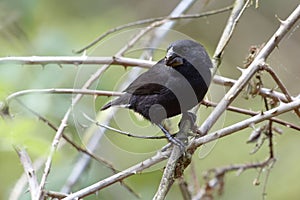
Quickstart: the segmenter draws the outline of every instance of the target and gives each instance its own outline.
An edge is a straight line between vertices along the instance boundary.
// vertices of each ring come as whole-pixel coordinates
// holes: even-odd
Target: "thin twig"
[[[127,28],[144,24],[152,23],[155,22],[165,20],[173,21],[174,20],[186,19],[199,18],[217,14],[222,13],[228,11],[232,9],[232,6],[228,6],[223,8],[198,14],[183,14],[179,16],[168,16],[155,18],[151,18],[137,21],[133,22],[123,25],[113,28],[107,31],[103,34],[101,35],[89,44],[81,49],[74,52],[77,53],[81,53],[85,51],[93,46],[106,37],[111,34]]]
[[[222,55],[224,52],[225,47],[226,47],[230,40],[237,24],[240,18],[244,12],[250,1],[244,2],[244,0],[236,0],[234,4],[234,6],[230,16],[227,21],[226,26],[220,39],[214,53],[212,61],[213,65],[214,72],[212,73],[214,74],[216,73],[218,68],[220,65],[222,57]]]
[[[191,198],[192,200],[203,199],[203,198],[208,196],[208,197],[212,196],[212,191],[216,189],[217,189],[219,194],[223,192],[224,186],[224,178],[227,173],[232,172],[236,172],[239,174],[249,169],[255,169],[260,168],[261,170],[267,168],[265,167],[271,166],[276,160],[273,158],[269,158],[265,160],[260,162],[243,164],[235,164],[212,169],[209,170],[205,173],[204,178],[207,179],[206,186],[202,188]],[[213,174],[213,178],[210,178],[211,174]]]
[[[53,191],[45,191],[45,195],[46,197],[50,197],[52,199],[62,199],[67,196],[67,194],[59,192]]]
[[[6,98],[7,103],[14,99],[18,101],[23,106],[31,112],[40,118],[46,125],[49,121],[44,118],[36,113],[31,109],[30,109],[24,104],[16,98],[25,95],[38,93],[53,94],[82,94],[100,96],[120,96],[123,92],[108,91],[100,90],[78,89],[62,88],[53,88],[51,89],[34,89],[24,90],[13,93]],[[260,88],[259,93],[260,95],[272,98],[278,100],[278,99],[283,102],[288,102],[284,94],[275,91],[271,89],[264,88]],[[215,83],[227,86],[231,86],[236,82],[235,80],[219,76],[215,76],[214,79]],[[227,110],[235,112],[252,116],[258,114],[257,112],[240,108],[229,106]],[[277,123],[296,130],[300,131],[300,127],[296,125],[286,121],[275,118],[270,119]],[[122,132],[129,135],[131,134],[123,131],[117,130],[113,128],[103,124],[97,122],[97,125],[101,126],[110,130],[118,132]],[[218,105],[216,103],[203,100],[202,105],[215,107]],[[151,137],[150,138],[155,139],[161,139],[165,136]],[[54,130],[58,129],[52,124],[48,124],[51,128],[55,127]]]
[[[188,184],[187,183],[184,179],[184,177],[180,177],[178,178],[179,186],[180,190],[183,197],[183,200],[190,200],[191,198],[191,194],[188,188]]]
[[[29,185],[31,197],[31,199],[35,199],[38,193],[38,188],[39,186],[37,177],[30,158],[25,149],[22,149],[18,147],[15,147],[15,151],[16,151],[20,159],[20,161],[24,169],[24,171],[27,176],[27,178]]]
[[[24,195],[24,191],[28,186],[27,174],[24,170],[24,172],[15,183],[14,187],[11,190],[8,200],[18,200],[22,199],[21,196]],[[45,158],[41,157],[42,158],[35,159],[35,160],[32,165],[33,167],[36,171],[42,167],[45,161]]]
[[[238,113],[247,115],[254,116],[260,113],[261,112],[257,112],[245,109],[232,106],[228,106],[226,110]],[[286,127],[294,129],[298,131],[300,131],[300,126],[298,126],[289,122],[276,118],[271,118],[270,121],[280,124]],[[202,104],[208,107],[216,107],[217,105],[217,103],[212,102],[205,100],[206,101],[202,101]]]
[[[112,91],[96,90],[82,89],[60,88],[54,88],[50,89],[32,89],[19,91],[11,94],[6,98],[6,102],[9,103],[12,99],[25,95],[38,93],[53,94],[80,94],[85,95],[106,96],[119,96],[123,93],[121,92]],[[272,90],[274,89],[263,88],[259,88],[258,93],[259,94],[263,97],[267,97],[271,98],[275,100],[279,100],[283,102],[289,102],[285,94]],[[236,80],[225,77],[219,76],[220,75],[215,75],[213,79],[213,83],[221,85],[228,86],[230,87],[236,83]],[[140,60],[139,62],[144,62]],[[293,98],[292,96],[291,99]]]
[[[72,200],[78,198],[82,198],[89,195],[94,193],[114,183],[124,179],[127,177],[131,176],[143,171],[143,170],[148,168],[166,159],[170,156],[171,150],[167,150],[163,152],[158,151],[157,154],[149,158],[142,162],[138,163],[138,164],[131,167],[111,176],[98,182],[80,190],[69,195],[65,198],[62,200]]]
[[[115,92],[99,90],[80,89],[61,88],[53,88],[51,89],[34,89],[22,90],[14,93],[10,95],[6,98],[6,102],[8,102],[8,103],[13,99],[24,95],[37,93],[40,94],[77,94],[88,95],[107,96],[119,96],[123,93],[121,92]]]
[[[283,93],[278,92],[273,89],[263,88],[259,88],[258,90],[258,94],[264,97],[268,97],[273,99],[277,101],[279,100],[283,102],[287,103],[288,101]],[[216,85],[217,84],[231,87],[238,81],[230,78],[224,77],[217,75],[215,75],[213,79],[213,81]]]
[[[124,135],[128,137],[130,137],[142,139],[166,139],[166,136],[145,136],[135,135],[125,131],[122,131],[118,129],[111,127],[107,125],[102,124],[95,120],[94,120],[87,115],[88,114],[83,113],[83,116],[89,121],[93,123],[98,126],[105,128],[105,129],[113,131],[122,135]],[[173,136],[175,136],[175,134],[170,135]]]
[[[29,56],[25,57],[4,57],[0,58],[0,62],[3,63],[13,63],[25,65],[27,64],[30,65],[40,65],[44,66],[48,64],[55,64],[59,65],[68,64],[77,66],[83,64],[93,64],[91,65],[98,64],[116,65],[129,66],[138,66],[143,68],[147,68],[151,67],[154,63],[152,61],[144,60],[141,63],[141,59],[127,58],[122,56],[104,57],[99,57],[79,56]]]
[[[58,145],[63,132],[67,124],[68,119],[71,113],[71,109],[69,109],[66,113],[58,129],[52,142],[51,148],[46,161],[41,181],[39,186],[39,190],[37,196],[32,200],[38,200],[43,199],[43,192],[46,182],[48,175],[49,175],[52,162],[52,159],[54,155]]]
[[[292,102],[293,100],[290,94],[285,86],[277,75],[275,71],[268,65],[267,66],[266,64],[262,66],[262,69],[266,71],[271,75],[274,80],[285,96],[288,102]],[[299,118],[300,116],[300,111],[297,109],[294,110],[296,114],[297,114]]]
[[[191,143],[189,148],[193,149],[198,147],[201,145],[206,143],[217,139],[228,135],[236,131],[236,132],[240,130],[244,129],[248,127],[252,124],[255,124],[261,122],[265,120],[268,120],[283,113],[288,112],[296,108],[300,108],[300,96],[293,100],[295,101],[286,104],[282,103],[277,107],[270,110],[256,115],[250,118],[236,123],[232,125],[204,136],[199,138],[197,138]]]
[[[200,189],[199,179],[198,179],[196,167],[195,162],[192,161],[190,166],[191,182],[192,186],[191,193],[193,194]]]

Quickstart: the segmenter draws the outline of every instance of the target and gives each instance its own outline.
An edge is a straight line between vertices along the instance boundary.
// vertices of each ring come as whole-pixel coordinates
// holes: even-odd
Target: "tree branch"
[[[236,82],[223,98],[218,105],[212,112],[205,121],[199,129],[200,133],[207,133],[213,125],[226,109],[231,102],[232,102],[242,89],[248,82],[251,78],[257,71],[261,65],[263,65],[265,61],[274,49],[285,35],[287,33],[300,17],[300,4],[285,21],[283,21],[278,29],[261,50],[247,69],[244,70],[242,74]]]
[[[191,199],[194,200],[204,199],[205,197],[209,197],[213,194],[211,194],[214,189],[218,189],[219,193],[222,193],[224,185],[224,176],[229,172],[237,171],[238,173],[239,174],[246,170],[251,169],[255,169],[260,168],[262,169],[273,164],[276,160],[273,158],[269,158],[265,160],[260,162],[243,164],[235,164],[227,166],[216,168],[210,170],[204,175],[206,180],[207,179],[208,179],[210,173],[214,173],[214,177],[210,180],[207,181],[205,186],[198,191]]]
[[[246,2],[243,0],[236,0],[234,4],[234,6],[230,16],[227,22],[222,35],[215,50],[212,61],[213,65],[213,74],[215,74],[221,62],[221,58],[225,48],[229,42],[232,36],[234,30],[238,22],[238,21],[244,12],[250,1],[248,0]]]
[[[287,89],[283,83],[272,68],[271,67],[267,65],[263,65],[262,68],[264,70],[268,72],[272,77],[278,86],[285,96],[288,102],[292,102],[293,100],[290,94]],[[294,110],[296,114],[297,114],[299,118],[300,117],[300,113],[298,109],[296,109]]]
[[[154,63],[154,62],[146,60],[141,61],[140,59],[128,58],[120,56],[106,57],[99,57],[79,56],[31,56],[27,57],[6,57],[0,58],[0,62],[3,63],[13,63],[25,65],[27,64],[30,65],[40,65],[55,64],[59,65],[68,64],[72,65],[91,64],[102,64],[113,65],[134,66],[138,66],[143,68],[147,68],[151,67]]]
[[[287,103],[281,103],[281,105],[268,111],[258,114],[250,118],[236,123],[232,125],[204,136],[199,138],[196,138],[191,144],[189,148],[196,148],[203,144],[217,139],[228,135],[248,127],[252,124],[255,124],[261,122],[265,120],[271,119],[274,117],[300,107],[300,95],[296,98],[295,98],[293,102]]]
[[[80,190],[69,195],[65,198],[62,200],[72,200],[78,198],[82,198],[89,195],[94,193],[114,183],[124,179],[135,174],[142,172],[143,170],[148,168],[166,159],[170,156],[171,150],[169,149],[163,152],[159,151],[158,150],[157,154],[150,158],[131,167],[111,176],[98,182]]]
[[[16,151],[20,159],[21,163],[23,166],[25,174],[26,174],[29,185],[31,197],[31,199],[35,199],[38,193],[38,188],[39,186],[37,178],[35,172],[34,168],[33,168],[31,160],[25,149],[21,149],[17,147],[15,147],[15,151]]]
[[[171,21],[183,19],[188,19],[205,17],[225,12],[231,10],[233,6],[229,6],[223,8],[198,14],[181,14],[179,17],[178,15],[174,16],[167,16],[163,17],[153,18],[142,20],[137,21],[133,22],[123,25],[114,28],[109,30],[103,34],[101,35],[89,44],[81,49],[75,52],[76,53],[81,53],[90,48],[96,44],[107,36],[115,32],[123,30],[127,28],[135,26],[140,25],[157,22],[158,21],[166,20],[167,21]]]
[[[172,152],[169,158],[162,177],[161,180],[160,184],[155,195],[153,199],[156,200],[164,200],[169,190],[177,177],[175,177],[176,169],[176,168],[180,168],[184,170],[185,168],[184,166],[180,166],[185,162],[179,162],[179,159],[184,160],[186,156],[190,156],[190,154],[184,152],[184,149],[181,149],[181,147],[176,145],[173,145]],[[188,131],[190,131],[194,125],[190,118],[189,118],[188,114],[182,114],[184,115],[181,120],[180,125],[180,129],[178,133],[176,134],[176,138],[180,139],[186,146],[188,142],[187,137],[188,139]]]

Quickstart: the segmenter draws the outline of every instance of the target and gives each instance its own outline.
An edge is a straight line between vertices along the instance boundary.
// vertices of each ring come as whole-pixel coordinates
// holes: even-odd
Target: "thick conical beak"
[[[174,67],[178,66],[183,64],[183,58],[182,58],[175,53],[174,52],[172,48],[170,49],[169,49],[165,57],[165,63],[167,66]]]

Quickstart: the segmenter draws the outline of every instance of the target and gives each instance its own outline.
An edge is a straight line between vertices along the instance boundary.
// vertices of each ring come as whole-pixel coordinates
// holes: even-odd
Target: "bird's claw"
[[[179,147],[181,152],[185,152],[185,148],[186,146],[183,141],[182,141],[179,139],[175,137],[171,137],[173,136],[160,124],[157,124],[157,125],[162,131],[170,142],[173,144],[174,144]]]

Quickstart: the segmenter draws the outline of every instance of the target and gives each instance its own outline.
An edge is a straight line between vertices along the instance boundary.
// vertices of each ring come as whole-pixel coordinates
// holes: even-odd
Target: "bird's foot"
[[[193,126],[196,122],[196,119],[197,117],[194,113],[190,112],[183,112],[181,121],[187,120],[191,120],[190,121]]]
[[[178,125],[179,129],[181,126],[182,122],[187,121],[185,120],[189,120],[190,122],[190,126],[191,126],[190,128],[192,132],[191,132],[187,135],[192,136],[201,136],[204,134],[200,133],[199,128],[196,124],[196,120],[197,116],[194,113],[190,112],[185,112],[182,114],[182,118]]]
[[[179,139],[175,137],[171,137],[173,136],[160,124],[157,124],[157,125],[162,131],[170,142],[176,145],[180,148],[181,152],[185,152],[185,149],[186,145]]]

